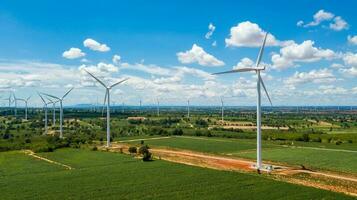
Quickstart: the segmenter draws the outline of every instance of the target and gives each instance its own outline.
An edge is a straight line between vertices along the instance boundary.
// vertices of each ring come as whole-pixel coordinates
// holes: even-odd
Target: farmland
[[[130,156],[116,153],[94,151],[75,149],[61,149],[51,153],[41,153],[42,156],[71,166],[75,169],[69,170],[32,158],[19,151],[0,153],[0,166],[1,178],[0,182],[2,199],[66,199],[70,198],[77,199],[82,199],[87,197],[105,199],[230,199],[234,199],[238,196],[242,199],[282,199],[351,199],[353,198],[340,194],[326,191],[272,180],[256,175],[212,170],[172,163],[158,160],[151,162],[143,162]]]
[[[254,110],[233,108],[226,111],[226,119],[222,122],[216,108],[192,108],[190,119],[185,114],[185,109],[180,107],[163,107],[160,116],[156,116],[155,109],[148,107],[140,111],[128,106],[124,112],[115,106],[112,110],[111,131],[111,139],[114,145],[125,144],[139,149],[147,144],[154,157],[153,161],[143,162],[141,153],[137,152],[130,155],[108,152],[103,147],[106,141],[105,118],[101,118],[101,112],[88,110],[84,108],[65,108],[64,139],[58,137],[58,120],[55,124],[49,119],[49,134],[45,135],[42,109],[30,109],[29,120],[22,120],[23,111],[19,109],[19,117],[15,118],[5,109],[1,110],[0,125],[0,166],[2,193],[5,199],[52,199],[69,198],[82,199],[88,197],[106,199],[136,199],[140,198],[153,199],[234,199],[239,196],[243,199],[261,199],[265,197],[269,199],[286,198],[283,194],[290,193],[289,199],[349,199],[340,192],[347,194],[353,193],[357,190],[347,182],[323,177],[319,182],[328,183],[327,187],[317,187],[314,175],[296,174],[283,179],[278,176],[229,169],[213,170],[199,164],[201,157],[197,157],[193,166],[175,163],[175,160],[164,161],[157,158],[157,148],[197,154],[202,153],[209,164],[209,155],[238,160],[243,159],[253,163],[256,155],[255,115]],[[276,110],[264,111],[263,120],[263,162],[319,173],[320,171],[354,177],[357,175],[357,130],[356,116],[353,111],[336,111],[302,112]],[[24,151],[43,157],[42,161]],[[308,181],[305,185],[292,180]],[[21,192],[13,193],[20,187],[25,188]]]

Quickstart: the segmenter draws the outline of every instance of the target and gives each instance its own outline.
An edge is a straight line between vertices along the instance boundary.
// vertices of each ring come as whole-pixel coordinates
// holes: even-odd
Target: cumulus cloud
[[[240,22],[237,26],[232,27],[230,30],[230,37],[225,39],[226,46],[231,47],[257,47],[261,46],[265,36],[266,32],[260,28],[258,24],[250,22],[251,21]],[[273,35],[269,33],[267,37],[266,45],[269,46],[284,46],[292,42],[290,41],[280,41],[276,39]]]
[[[341,73],[346,76],[348,76],[357,77],[357,67],[353,67],[345,69],[344,68],[339,70],[340,72]]]
[[[115,64],[119,64],[121,59],[122,58],[118,55],[114,55],[112,59],[112,62]]]
[[[319,24],[324,21],[328,21],[334,18],[335,15],[333,13],[327,12],[323,10],[319,10],[318,12],[314,14],[313,18],[314,20],[304,25],[303,21],[299,21],[297,25],[300,26],[308,27],[320,25]]]
[[[210,39],[214,32],[216,28],[211,22],[208,27],[208,31],[205,36],[206,39]]]
[[[205,52],[203,48],[195,44],[194,43],[191,49],[184,52],[179,52],[176,54],[179,61],[184,64],[197,63],[202,66],[223,66],[225,63],[222,61],[216,58],[212,55]]]
[[[357,35],[353,36],[350,36],[350,34],[347,38],[349,44],[353,45],[357,45]]]
[[[344,30],[349,28],[349,26],[347,22],[339,16],[338,16],[334,18],[333,23],[330,23],[329,28],[330,26],[330,29],[337,31],[339,31]]]
[[[310,83],[327,83],[336,81],[336,78],[331,70],[324,68],[326,69],[312,70],[309,72],[294,72],[296,73],[292,76],[283,81],[285,82],[284,83],[288,85],[293,85],[293,86],[301,84]]]
[[[356,54],[349,52],[348,52],[344,54],[342,59],[343,59],[344,62],[346,66],[351,67],[357,67],[357,52]]]
[[[242,60],[236,64],[238,65],[233,66],[233,69],[245,68],[254,67],[254,63],[251,59],[247,58],[242,58],[244,59],[240,59]]]
[[[340,16],[335,16],[335,14],[326,11],[322,9],[315,13],[313,17],[313,21],[310,22],[305,24],[302,20],[301,20],[297,22],[297,26],[302,27],[306,27],[304,28],[310,27],[317,26],[324,22],[325,21],[330,21],[329,28],[335,31],[340,31],[346,29],[350,28],[349,27],[348,23]]]
[[[63,52],[62,56],[65,58],[70,59],[74,59],[79,58],[85,56],[85,53],[80,50],[82,49],[76,48],[72,48],[74,47],[70,48],[69,50]]]
[[[314,45],[314,41],[308,40],[306,41],[305,41],[300,44],[293,43],[280,49],[280,53],[273,53],[271,60],[272,60],[273,64],[273,68],[278,69],[284,69],[295,65],[296,62],[313,62],[318,61],[322,59],[331,59],[336,57],[336,56],[335,52],[329,49],[324,49],[315,47]]]
[[[109,48],[106,44],[102,44],[90,38],[89,38],[85,40],[84,39],[83,45],[88,48],[94,51],[106,52],[110,50],[110,46]]]

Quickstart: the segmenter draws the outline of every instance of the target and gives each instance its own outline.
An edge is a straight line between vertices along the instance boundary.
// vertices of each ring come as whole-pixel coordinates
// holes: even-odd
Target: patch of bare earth
[[[338,174],[333,172],[315,171],[273,163],[268,163],[274,166],[274,170],[268,173],[267,177],[278,180],[291,183],[323,189],[343,193],[354,196],[357,196],[357,177],[351,174]],[[167,149],[154,147],[150,149],[154,156],[156,158],[168,161],[173,162],[219,170],[234,171],[238,171],[248,173],[253,173],[257,171],[254,168],[255,161],[249,160],[248,159],[234,158],[191,151],[178,149]],[[113,143],[109,151],[128,153],[129,144],[121,143]]]

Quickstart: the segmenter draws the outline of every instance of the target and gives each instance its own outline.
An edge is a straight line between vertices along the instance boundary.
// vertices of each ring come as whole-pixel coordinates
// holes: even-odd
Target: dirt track
[[[24,153],[37,159],[45,161],[49,163],[61,166],[69,170],[75,169],[74,168],[68,165],[51,160],[48,159],[35,154],[33,151],[29,150],[24,150]]]
[[[291,183],[313,187],[337,192],[341,192],[353,196],[357,196],[357,177],[350,175],[346,175],[328,172],[316,171],[311,171],[289,166],[277,165],[273,163],[268,163],[273,165],[274,169],[267,177]],[[248,173],[253,173],[257,171],[254,167],[255,162],[251,160],[236,158],[230,158],[221,156],[178,149],[150,148],[150,150],[156,158],[173,162],[202,167],[220,170],[237,171]],[[113,143],[110,151],[118,151],[121,149],[125,154],[130,144],[120,143]]]

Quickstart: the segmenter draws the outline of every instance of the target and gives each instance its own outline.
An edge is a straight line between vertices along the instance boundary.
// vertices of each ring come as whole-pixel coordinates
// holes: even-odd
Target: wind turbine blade
[[[256,63],[256,67],[258,67],[261,61],[264,50],[265,45],[268,34],[268,31],[265,35],[263,43],[260,49]]]
[[[26,100],[28,101],[32,96],[33,95],[29,96]]]
[[[213,75],[217,75],[231,73],[245,72],[250,71],[254,71],[257,69],[251,68],[238,68],[240,69],[235,69],[228,71],[220,72],[211,74]]]
[[[57,97],[46,93],[42,93],[42,94],[47,96],[50,97],[54,98],[55,99],[59,100],[61,99]]]
[[[45,104],[47,104],[43,97],[42,96],[38,91],[37,93],[40,97],[44,103]]]
[[[62,100],[63,99],[75,88],[73,87],[68,91],[67,92],[64,96],[63,94]]]
[[[110,89],[116,86],[117,85],[122,83],[128,80],[130,78],[126,78],[126,79],[120,81],[114,84],[109,87]]]
[[[89,72],[88,71],[84,69],[84,71],[85,71],[96,80],[103,86],[106,88],[108,87],[99,79]]]
[[[262,85],[265,92],[271,105],[272,107],[273,105],[271,99],[268,93],[264,83],[261,77],[259,76],[261,84]]]
[[[107,91],[106,89],[105,96],[102,109],[102,117],[104,115],[104,111],[106,103],[107,96],[108,94],[108,90]]]

